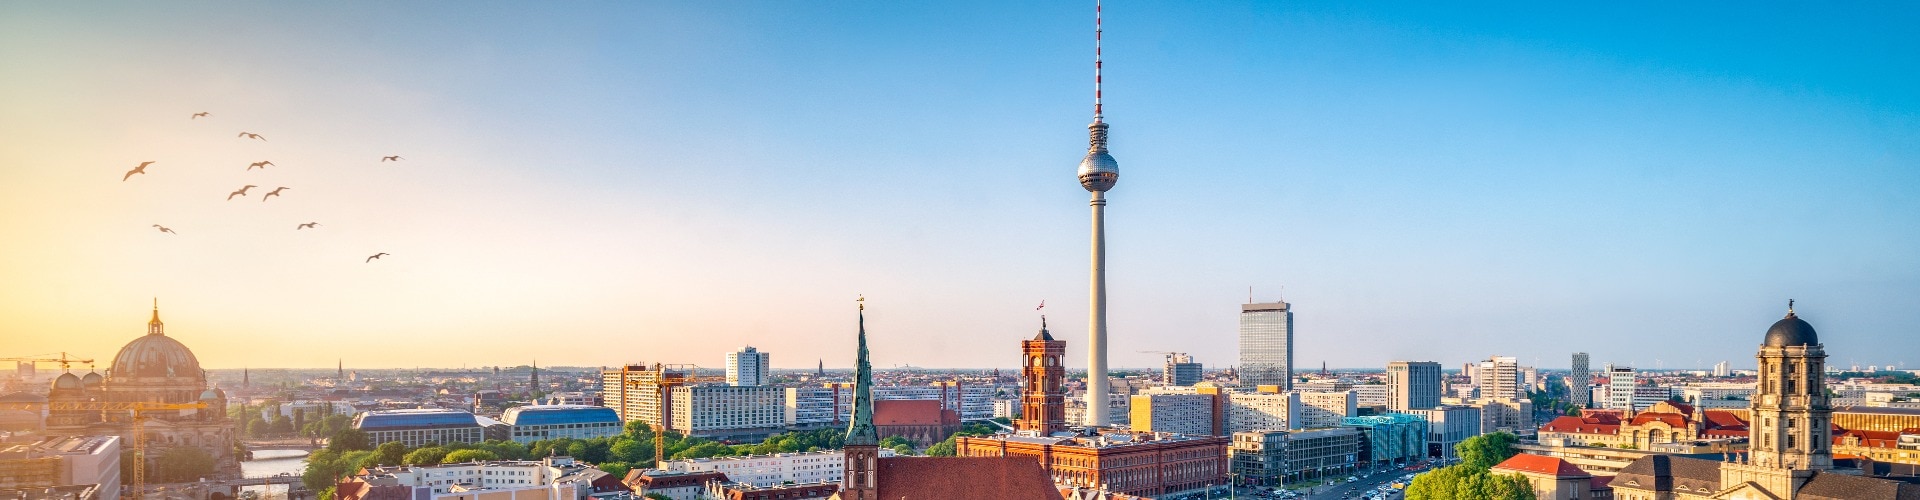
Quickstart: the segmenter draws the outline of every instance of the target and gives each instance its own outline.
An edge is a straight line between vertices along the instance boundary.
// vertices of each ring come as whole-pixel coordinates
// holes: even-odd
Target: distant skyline
[[[1088,196],[1074,179],[1092,109],[1092,3],[693,2],[596,5],[11,3],[0,8],[0,281],[0,358],[66,351],[106,362],[143,329],[156,295],[168,330],[211,368],[456,366],[662,362],[722,367],[725,353],[749,344],[768,352],[776,369],[852,365],[855,295],[865,294],[875,366],[1012,368],[1038,325],[1040,300],[1073,369],[1085,368]],[[1106,118],[1124,179],[1107,197],[1110,366],[1156,367],[1160,351],[1186,351],[1211,370],[1236,362],[1238,304],[1283,299],[1295,305],[1298,366],[1377,367],[1395,359],[1455,366],[1499,354],[1545,368],[1565,368],[1573,351],[1591,352],[1593,364],[1749,367],[1762,334],[1794,298],[1837,366],[1900,364],[1920,343],[1920,40],[1910,35],[1920,6],[1509,5],[1468,9],[1417,4],[1106,3]]]

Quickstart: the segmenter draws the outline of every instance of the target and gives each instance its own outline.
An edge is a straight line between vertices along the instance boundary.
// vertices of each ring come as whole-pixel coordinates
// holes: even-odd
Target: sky
[[[211,368],[310,367],[587,366],[661,362],[722,367],[725,352],[749,345],[771,353],[774,368],[853,365],[856,297],[864,295],[875,366],[1013,367],[1044,313],[1074,367],[1086,365],[1089,196],[1074,179],[1092,109],[1092,5],[1075,2],[741,2],[615,3],[4,3],[0,21],[0,357],[64,352],[105,361],[143,332],[155,297],[169,331]],[[1111,365],[1157,367],[1161,351],[1187,352],[1211,368],[1237,364],[1237,310],[1248,299],[1293,303],[1300,366],[1379,367],[1392,360],[1434,360],[1449,366],[1503,354],[1543,368],[1566,368],[1570,351],[1641,368],[1751,366],[1754,348],[1791,299],[1820,333],[1834,365],[1919,365],[1920,228],[1920,7],[1904,3],[1834,6],[1803,4],[1436,5],[1397,2],[1106,2],[1106,115],[1121,173],[1107,209]],[[144,160],[147,174],[120,178]]]

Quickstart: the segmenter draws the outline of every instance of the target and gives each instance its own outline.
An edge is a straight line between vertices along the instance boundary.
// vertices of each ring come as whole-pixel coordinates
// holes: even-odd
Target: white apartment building
[[[591,482],[594,477],[604,474],[584,464],[567,457],[551,457],[538,461],[496,461],[428,466],[389,466],[364,469],[364,473],[354,476],[353,480],[375,486],[404,486],[413,488],[414,492],[408,497],[414,500],[452,500],[464,498],[521,498],[536,495],[540,498],[569,500],[583,498],[591,492]]]
[[[726,380],[728,385],[737,386],[756,386],[767,385],[770,377],[770,354],[757,351],[753,346],[748,346],[739,351],[727,354],[725,362]]]
[[[1472,372],[1472,383],[1480,389],[1479,396],[1483,398],[1522,399],[1526,397],[1520,368],[1515,357],[1507,356],[1494,356],[1487,360],[1479,362]]]
[[[121,438],[117,436],[78,436],[74,437],[44,437],[37,440],[4,445],[0,445],[0,488],[18,491],[67,486],[97,485],[95,500],[117,500],[121,495],[122,472],[121,467]],[[25,498],[60,498],[37,491],[27,491]]]
[[[840,481],[844,472],[844,452],[837,450],[830,451],[676,460],[667,461],[662,469],[669,473],[685,473],[718,472],[726,474],[729,480],[759,487],[770,487],[787,483],[802,484]],[[883,448],[878,451],[881,457],[895,456],[892,450]]]
[[[784,408],[785,389],[776,387],[756,386],[700,385],[678,387],[672,393],[672,428],[693,435],[713,435],[736,431],[748,431],[780,428],[786,424]]]
[[[1214,394],[1149,393],[1133,395],[1129,420],[1134,431],[1205,436],[1215,435]]]
[[[1295,429],[1311,429],[1340,426],[1343,418],[1357,415],[1357,398],[1352,390],[1323,392],[1319,391],[1297,391],[1301,404],[1299,415],[1299,424],[1291,427]]]
[[[1019,418],[1021,409],[1021,401],[1014,399],[1006,399],[1004,400],[994,400],[993,405],[993,414],[994,418],[1002,418],[1015,419]]]
[[[1226,405],[1228,434],[1269,430],[1286,430],[1293,429],[1295,424],[1302,421],[1301,412],[1303,406],[1299,392],[1289,391],[1282,393],[1261,393],[1229,392],[1224,395],[1228,398]]]
[[[1391,398],[1389,386],[1381,384],[1355,384],[1351,389],[1355,394],[1357,406],[1388,406]]]

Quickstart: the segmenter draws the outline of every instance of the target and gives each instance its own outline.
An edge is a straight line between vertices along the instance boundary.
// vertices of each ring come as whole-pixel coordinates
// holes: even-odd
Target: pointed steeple
[[[164,335],[164,325],[158,314],[157,301],[157,296],[154,300],[154,306],[151,318],[149,324],[149,335]]]
[[[871,368],[864,327],[864,304],[860,305],[859,322],[858,347],[856,365],[856,379],[852,412],[852,419],[844,443],[849,446],[877,446],[879,441],[873,421],[873,406],[871,393],[872,379]]]

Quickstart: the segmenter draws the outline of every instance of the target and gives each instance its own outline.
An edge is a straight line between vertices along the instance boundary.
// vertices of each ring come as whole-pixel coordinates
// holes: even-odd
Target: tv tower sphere
[[[1111,189],[1118,180],[1118,164],[1106,148],[1107,123],[1097,121],[1089,126],[1092,146],[1078,167],[1078,177],[1084,188],[1091,192],[1105,192]]]

